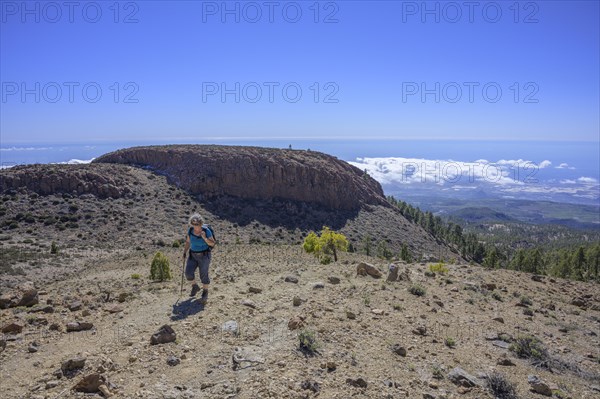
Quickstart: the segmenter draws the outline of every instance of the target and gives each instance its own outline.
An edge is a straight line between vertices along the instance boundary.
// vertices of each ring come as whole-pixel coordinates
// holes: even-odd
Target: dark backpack
[[[214,230],[212,226],[208,224],[206,224],[202,226],[204,230],[210,231],[212,237],[215,242],[215,245],[211,246],[207,244],[208,245],[210,249],[214,248],[217,242],[216,236]]]

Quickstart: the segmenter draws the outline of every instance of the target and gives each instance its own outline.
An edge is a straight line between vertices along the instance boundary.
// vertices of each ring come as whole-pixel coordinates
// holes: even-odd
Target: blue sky
[[[462,2],[341,1],[335,2],[275,2],[272,10],[262,2],[226,2],[230,14],[224,13],[223,2],[159,1],[117,2],[81,2],[71,11],[59,1],[60,10],[46,2],[2,1],[0,35],[0,79],[2,87],[0,118],[0,144],[90,142],[210,140],[217,137],[259,138],[408,139],[570,140],[599,141],[600,10],[598,1],[481,2],[472,11]],[[421,4],[436,12],[427,14]],[[223,87],[231,92],[221,98]]]

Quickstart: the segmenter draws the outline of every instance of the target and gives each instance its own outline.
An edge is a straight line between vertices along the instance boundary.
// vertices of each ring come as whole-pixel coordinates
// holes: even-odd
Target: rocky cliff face
[[[387,205],[381,185],[358,168],[331,156],[317,152],[297,150],[287,150],[251,147],[191,145],[173,145],[140,147],[125,149],[104,155],[96,159],[94,163],[119,163],[146,167],[165,175],[174,183],[193,194],[199,194],[208,199],[224,195],[252,199],[268,199],[275,198],[320,204],[333,209],[359,209],[363,204]]]
[[[41,195],[64,193],[81,195],[86,194],[91,194],[101,198],[120,198],[133,192],[131,186],[135,179],[130,172],[130,168],[119,165],[26,165],[3,170],[0,176],[0,192],[5,192],[11,190],[21,190],[26,189]]]

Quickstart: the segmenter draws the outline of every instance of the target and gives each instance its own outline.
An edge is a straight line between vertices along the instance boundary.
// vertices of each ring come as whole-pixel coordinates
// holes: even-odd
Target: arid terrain
[[[570,281],[505,270],[491,270],[472,265],[386,204],[376,184],[353,169],[335,171],[352,184],[367,184],[354,190],[351,200],[336,208],[335,188],[322,190],[321,203],[307,202],[299,189],[290,198],[235,195],[241,183],[229,175],[214,178],[228,180],[229,190],[211,194],[210,199],[189,179],[185,185],[170,172],[155,167],[96,163],[89,165],[37,165],[1,170],[0,256],[0,388],[2,398],[65,398],[84,397],[147,398],[488,398],[600,398],[600,289],[598,284]],[[198,210],[214,228],[218,239],[211,266],[211,288],[207,305],[189,297],[189,285],[180,293],[183,241],[189,214]],[[300,245],[307,232],[329,225],[347,236],[355,252],[342,253],[338,262],[323,266]],[[417,261],[409,264],[394,260],[399,269],[398,279],[387,280],[389,262],[365,254],[364,240],[367,235],[396,253],[406,243]],[[302,154],[298,161],[299,184],[321,187],[316,176],[328,175],[322,155],[311,165],[312,154]],[[165,282],[149,281],[150,263],[158,250],[169,258],[173,279]],[[286,164],[278,156],[247,149],[257,165],[267,161]],[[267,187],[277,193],[291,178],[275,173]],[[383,274],[381,278],[356,274],[365,261]],[[335,174],[324,179],[323,188],[335,180]]]

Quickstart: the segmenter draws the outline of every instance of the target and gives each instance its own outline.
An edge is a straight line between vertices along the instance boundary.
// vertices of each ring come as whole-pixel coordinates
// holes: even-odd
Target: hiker
[[[210,230],[204,226],[204,221],[200,214],[194,213],[189,219],[189,227],[185,244],[183,256],[184,259],[189,254],[185,268],[185,276],[192,286],[190,296],[193,297],[201,290],[195,279],[195,272],[198,267],[201,282],[203,286],[202,301],[206,301],[208,296],[208,288],[210,283],[209,274],[209,269],[211,258],[211,249],[215,244],[215,240]]]

